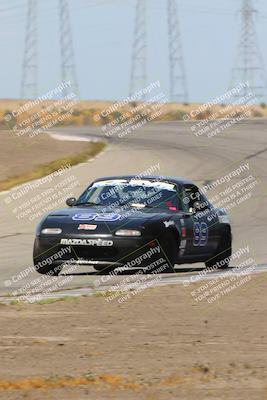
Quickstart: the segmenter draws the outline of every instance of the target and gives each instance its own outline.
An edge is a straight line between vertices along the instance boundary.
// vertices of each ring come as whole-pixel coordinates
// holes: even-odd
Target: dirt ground
[[[185,287],[181,285],[152,288],[137,294],[121,304],[116,300],[108,302],[106,297],[95,296],[62,301],[51,304],[0,305],[0,344],[1,352],[0,375],[0,400],[78,400],[89,399],[104,400],[108,399],[129,400],[195,399],[242,400],[267,399],[267,379],[266,274],[253,275],[249,282],[211,304],[204,301],[196,302],[190,293],[196,286]]]
[[[41,164],[45,164],[58,159],[75,155],[81,153],[88,144],[83,142],[72,142],[58,141],[51,138],[46,134],[39,135],[34,138],[30,138],[26,136],[17,137],[12,132],[0,131],[1,144],[0,157],[0,181],[13,176],[31,171]]]

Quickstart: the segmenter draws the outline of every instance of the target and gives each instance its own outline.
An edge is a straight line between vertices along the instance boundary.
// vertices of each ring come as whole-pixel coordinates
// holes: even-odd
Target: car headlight
[[[117,236],[132,236],[136,237],[137,236],[141,236],[141,232],[138,230],[131,230],[121,229],[115,232],[116,237]]]
[[[219,222],[219,223],[228,224],[230,223],[230,220],[228,215],[220,215],[218,216]]]
[[[44,228],[46,229],[42,229],[41,232],[43,234],[58,234],[62,233],[62,229],[60,228]]]

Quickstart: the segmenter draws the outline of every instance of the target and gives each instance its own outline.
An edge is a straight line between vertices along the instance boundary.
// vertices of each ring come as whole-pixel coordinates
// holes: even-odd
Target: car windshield
[[[113,208],[124,206],[128,207],[145,208],[161,208],[176,211],[179,209],[179,205],[177,193],[175,185],[167,182],[136,179],[125,180],[127,179],[116,179],[96,182],[85,191],[76,202],[76,205],[86,205],[90,206],[95,205]]]

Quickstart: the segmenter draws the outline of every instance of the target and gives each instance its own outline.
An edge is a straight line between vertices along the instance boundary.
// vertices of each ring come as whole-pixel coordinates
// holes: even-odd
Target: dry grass
[[[57,126],[75,126],[98,125],[102,125],[121,118],[125,121],[122,117],[126,113],[132,116],[137,115],[139,103],[130,103],[112,112],[106,117],[101,116],[101,111],[106,110],[110,107],[115,104],[115,102],[95,101],[81,101],[74,106],[72,115],[56,125]],[[192,104],[183,103],[177,104],[173,103],[169,103],[160,106],[161,114],[153,121],[172,121],[183,120],[184,115],[188,114],[191,110],[195,110],[202,104],[196,103],[190,103]],[[10,128],[12,124],[20,123],[32,114],[24,112],[20,117],[12,119],[11,123],[7,124],[4,119],[5,114],[9,114],[13,110],[17,110],[17,108],[25,103],[25,101],[13,100],[0,100],[0,129],[6,129]],[[222,104],[210,107],[206,112],[199,113],[194,119],[205,119],[217,114],[218,113],[220,118],[227,117],[229,113],[227,109],[227,105]],[[251,113],[251,117],[267,117],[267,108],[265,104],[255,105],[250,107]],[[42,103],[31,112],[34,113],[51,105],[53,105],[53,101],[47,101]],[[237,116],[240,114],[236,106],[235,108]]]
[[[116,375],[106,374],[99,376],[92,376],[91,374],[87,374],[80,376],[54,376],[46,378],[40,377],[35,377],[27,379],[9,380],[0,380],[0,391],[41,389],[45,390],[63,388],[67,388],[92,385],[100,386],[107,386],[111,389],[138,391],[151,386],[158,387],[158,388],[163,387],[170,388],[193,384],[198,382],[202,382],[204,383],[215,379],[214,375],[204,376],[192,370],[192,373],[185,375],[171,375],[163,379],[158,379],[156,383],[146,379],[134,380]]]

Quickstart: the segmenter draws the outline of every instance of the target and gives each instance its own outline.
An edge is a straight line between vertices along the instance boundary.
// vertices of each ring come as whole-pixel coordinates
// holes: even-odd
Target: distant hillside
[[[110,123],[119,124],[138,116],[149,121],[164,121],[213,119],[235,117],[242,114],[243,110],[239,107],[226,105],[218,105],[206,108],[201,104],[191,104],[133,103],[129,103],[125,105],[120,105],[120,102],[102,101],[86,101],[74,102],[70,101],[62,103],[58,100],[44,101],[37,105],[31,107],[31,101],[19,100],[0,100],[0,129],[13,129],[14,127],[18,130],[29,128],[30,129],[41,127],[51,128],[62,126],[71,126],[102,125]],[[250,117],[267,117],[267,108],[265,104],[253,106],[246,106],[250,113]],[[26,105],[29,110],[23,110]]]

